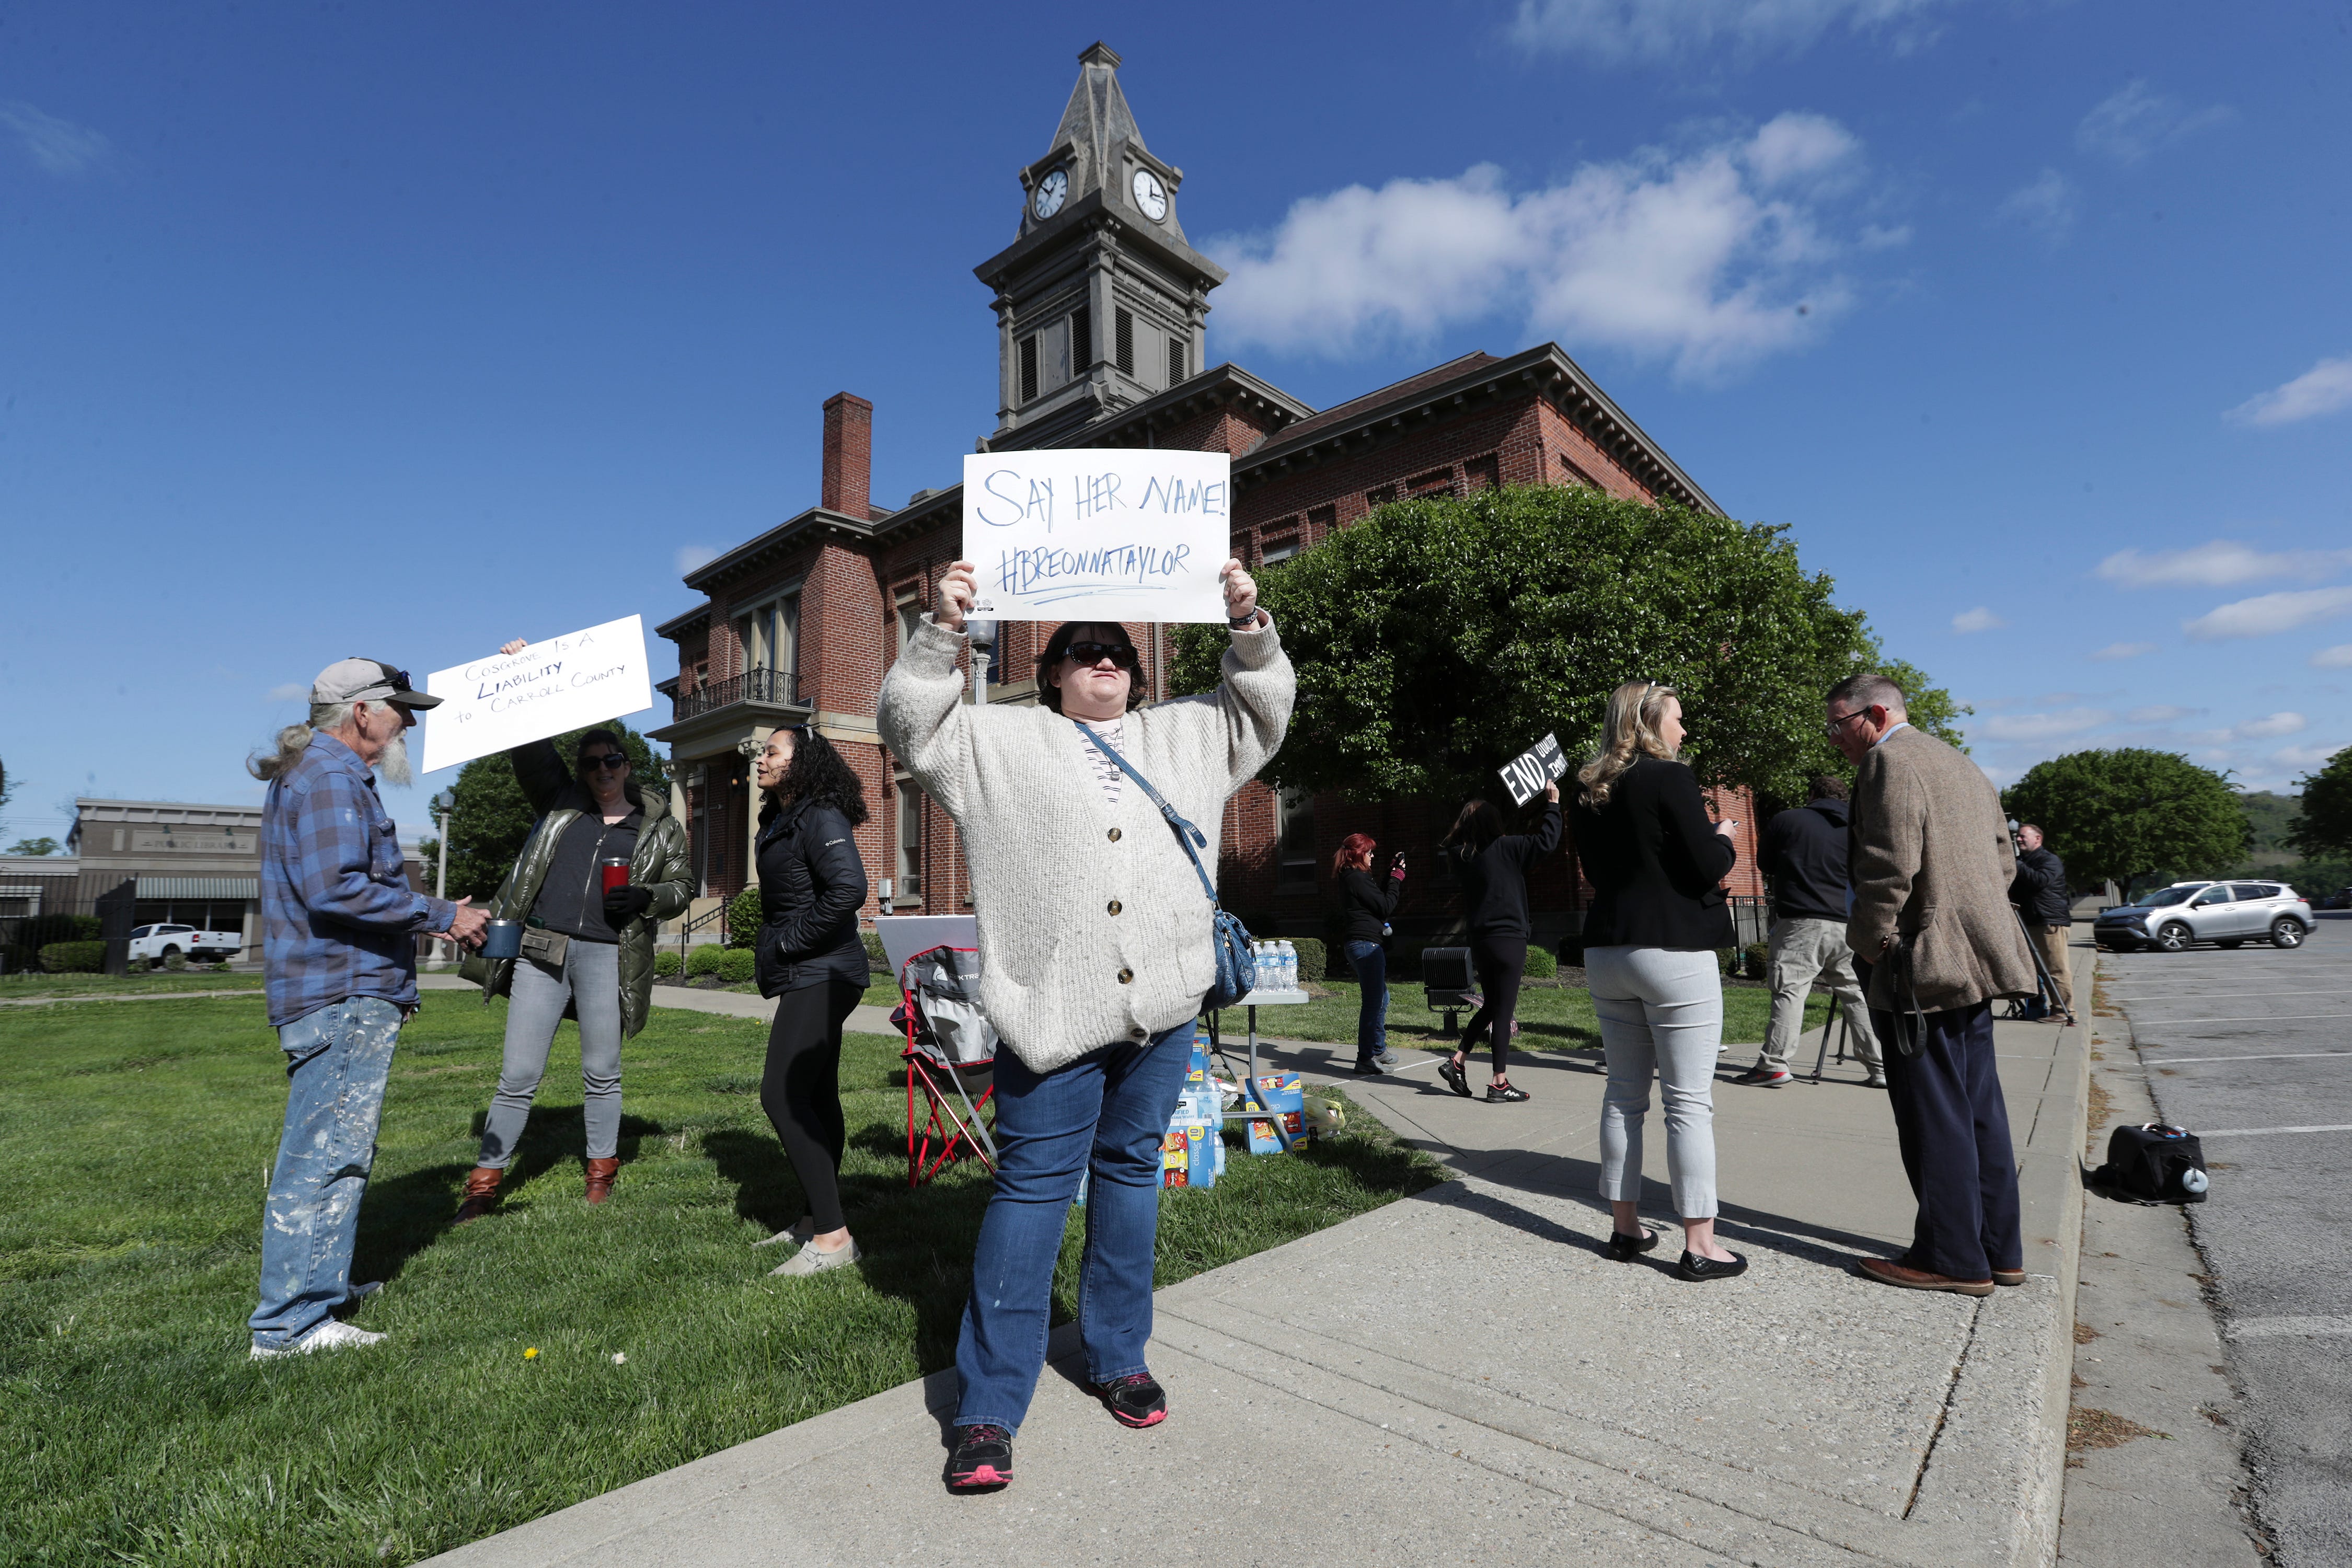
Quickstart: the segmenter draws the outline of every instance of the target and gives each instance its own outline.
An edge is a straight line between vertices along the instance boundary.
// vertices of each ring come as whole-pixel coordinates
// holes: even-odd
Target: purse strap
[[[1139,786],[1173,829],[1193,866],[1213,908],[1220,904],[1213,884],[1207,876],[1196,847],[1205,847],[1206,837],[1191,823],[1182,817],[1149,781],[1086,724],[1074,720],[1075,728],[1092,744]]]

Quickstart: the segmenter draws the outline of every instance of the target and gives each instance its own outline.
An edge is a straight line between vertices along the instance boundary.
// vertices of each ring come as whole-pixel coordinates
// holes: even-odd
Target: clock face
[[[1164,221],[1169,209],[1167,194],[1161,182],[1156,174],[1148,169],[1139,169],[1131,180],[1131,188],[1137,206],[1153,222]]]
[[[1066,197],[1068,183],[1066,170],[1057,168],[1048,173],[1039,183],[1033,193],[1032,206],[1034,216],[1041,220],[1052,217],[1062,206]]]

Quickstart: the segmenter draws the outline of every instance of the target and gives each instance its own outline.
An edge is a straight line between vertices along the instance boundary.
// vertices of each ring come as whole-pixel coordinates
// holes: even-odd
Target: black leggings
[[[1511,936],[1473,937],[1471,944],[1472,963],[1485,1001],[1465,1027],[1459,1047],[1466,1058],[1474,1049],[1482,1029],[1490,1034],[1494,1078],[1507,1078],[1507,1057],[1528,945],[1525,939]]]
[[[786,992],[778,998],[761,1084],[761,1101],[803,1188],[817,1235],[844,1227],[837,1175],[845,1147],[845,1125],[839,1097],[838,1071],[844,1024],[864,995],[861,987],[838,980]]]

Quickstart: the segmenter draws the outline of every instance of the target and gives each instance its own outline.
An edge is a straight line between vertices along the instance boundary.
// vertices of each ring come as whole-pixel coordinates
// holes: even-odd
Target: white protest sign
[[[425,734],[422,771],[429,773],[519,745],[651,708],[653,689],[640,616],[633,616],[530,645],[512,656],[496,654],[429,675],[425,692],[444,700],[423,715]]]
[[[1532,748],[1498,770],[1511,794],[1516,805],[1524,805],[1550,783],[1563,776],[1568,770],[1567,760],[1555,734],[1547,735]]]
[[[963,461],[963,555],[978,567],[975,615],[996,619],[1223,622],[1226,618],[1218,576],[1230,553],[1231,460],[1226,454],[1159,449],[1071,448],[967,456]]]

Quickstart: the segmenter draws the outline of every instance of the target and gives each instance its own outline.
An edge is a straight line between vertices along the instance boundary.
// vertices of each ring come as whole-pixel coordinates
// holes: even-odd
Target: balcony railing
[[[680,721],[742,701],[790,708],[807,706],[797,670],[754,668],[732,677],[712,681],[690,692],[681,692],[674,700],[674,721]]]

